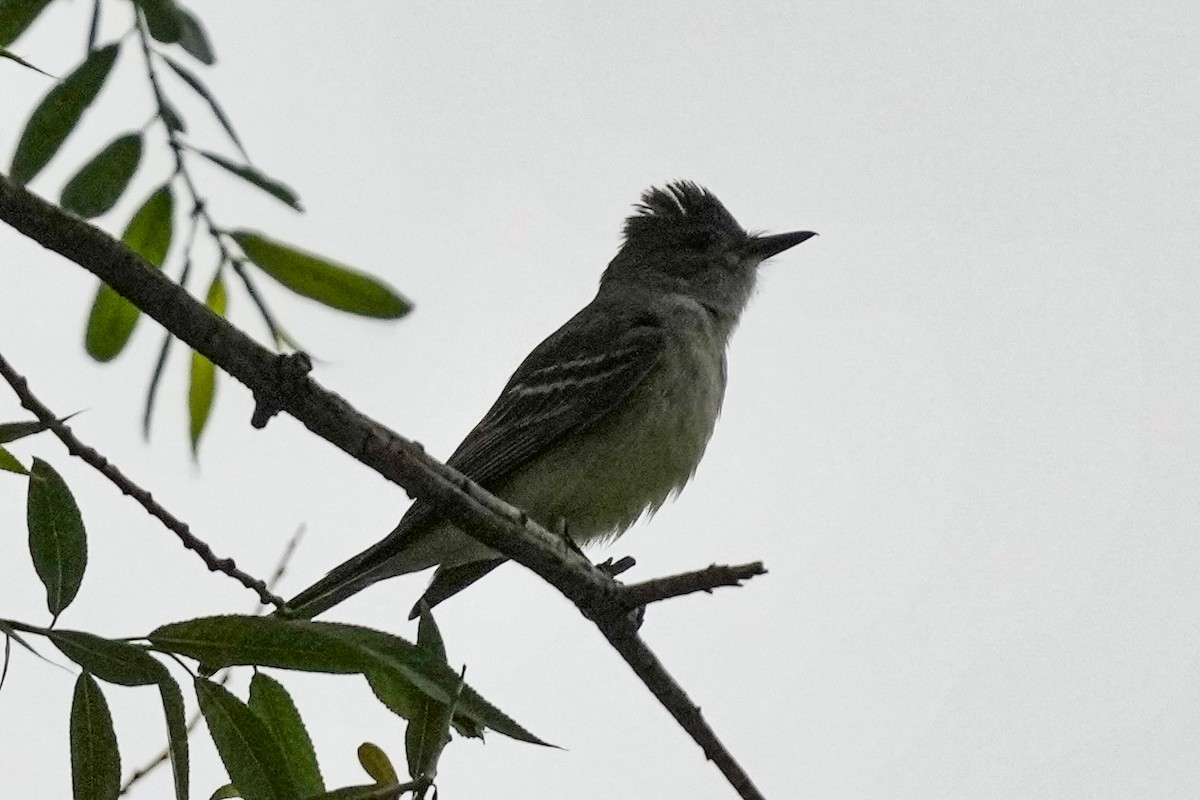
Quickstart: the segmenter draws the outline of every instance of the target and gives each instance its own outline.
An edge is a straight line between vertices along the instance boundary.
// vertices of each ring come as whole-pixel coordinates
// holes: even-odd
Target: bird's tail
[[[460,532],[438,528],[436,515],[431,506],[418,502],[413,505],[390,535],[333,569],[324,577],[291,599],[280,615],[295,619],[311,619],[378,581],[440,565],[438,572],[426,595],[431,606],[467,587],[504,560],[496,560],[497,554]],[[480,561],[491,562],[481,569]]]
[[[289,600],[283,615],[293,619],[310,619],[347,599],[376,582],[400,573],[396,571],[394,554],[385,554],[383,545],[391,545],[388,550],[394,550],[394,543],[389,540],[393,537],[389,537],[333,569],[321,579]]]

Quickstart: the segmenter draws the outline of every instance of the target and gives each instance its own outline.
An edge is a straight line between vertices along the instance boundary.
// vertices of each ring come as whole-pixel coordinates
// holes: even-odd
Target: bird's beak
[[[814,231],[798,231],[787,233],[751,237],[744,247],[743,251],[744,255],[763,260],[776,255],[817,235]]]

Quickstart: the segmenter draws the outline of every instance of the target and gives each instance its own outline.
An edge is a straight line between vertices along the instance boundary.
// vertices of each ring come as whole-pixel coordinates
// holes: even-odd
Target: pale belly
[[[694,474],[712,433],[721,407],[724,391],[723,349],[696,335],[684,341],[637,388],[624,407],[582,433],[565,440],[546,453],[534,468],[521,470],[496,487],[494,493],[526,511],[541,524],[553,528],[563,519],[571,536],[580,544],[619,535],[645,512],[653,513]]]
[[[706,326],[695,326],[686,333],[636,389],[624,406],[588,429],[561,441],[532,463],[491,488],[494,494],[523,510],[544,527],[555,531],[564,523],[569,534],[579,545],[618,537],[644,513],[653,513],[671,496],[681,490],[694,473],[708,444],[721,408],[725,385],[724,340]],[[447,566],[495,557],[495,553],[444,521],[405,549],[403,572],[440,564]]]

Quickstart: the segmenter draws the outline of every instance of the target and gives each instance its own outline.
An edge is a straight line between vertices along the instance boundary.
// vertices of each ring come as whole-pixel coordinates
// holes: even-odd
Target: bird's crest
[[[644,192],[634,214],[627,218],[624,229],[625,239],[629,239],[657,231],[669,231],[684,226],[712,226],[740,231],[740,226],[719,200],[708,190],[691,181],[679,181],[668,184],[665,188],[651,188]]]

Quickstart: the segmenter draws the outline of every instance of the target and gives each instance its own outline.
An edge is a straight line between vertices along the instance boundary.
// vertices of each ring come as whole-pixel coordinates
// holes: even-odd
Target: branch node
[[[312,362],[309,356],[302,352],[287,354],[279,354],[275,360],[276,381],[267,382],[255,389],[256,406],[251,419],[251,426],[257,429],[263,429],[269,420],[283,409],[287,399],[297,392],[304,378],[312,368]]]

